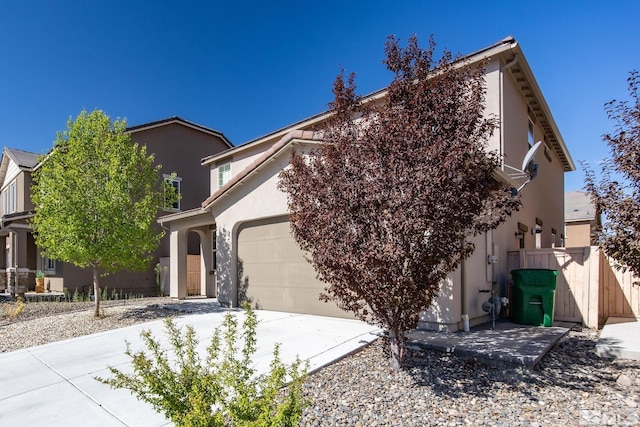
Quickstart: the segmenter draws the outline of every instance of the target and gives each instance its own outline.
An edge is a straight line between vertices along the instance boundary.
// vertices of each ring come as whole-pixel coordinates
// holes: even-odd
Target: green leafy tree
[[[162,235],[151,226],[159,210],[166,202],[166,190],[160,183],[159,173],[160,166],[154,166],[154,156],[146,154],[146,148],[133,143],[126,129],[126,120],[111,121],[103,111],[95,110],[90,113],[82,111],[74,121],[68,119],[67,130],[58,133],[52,151],[45,157],[33,176],[34,181],[31,194],[36,213],[31,222],[36,243],[48,257],[92,269],[95,306],[95,317],[100,315],[100,276],[122,270],[141,270],[149,266],[152,251],[156,248]]]
[[[241,333],[239,333],[237,316],[230,313],[226,314],[221,328],[216,329],[203,361],[197,350],[199,344],[194,329],[187,325],[184,335],[170,317],[164,321],[171,348],[171,355],[148,330],[140,333],[147,351],[134,352],[128,342],[126,353],[132,359],[133,373],[125,373],[113,367],[108,368],[114,377],[107,379],[95,378],[115,388],[129,389],[137,398],[150,404],[179,427],[213,426],[292,427],[297,424],[307,403],[302,390],[308,366],[298,359],[288,368],[279,358],[279,346],[275,347],[269,372],[259,375],[254,368],[252,358],[257,349],[256,330],[258,321],[254,312],[247,305]]]
[[[302,249],[309,252],[318,277],[327,284],[323,299],[332,301],[364,321],[379,325],[388,330],[392,368],[399,371],[404,353],[404,333],[417,326],[419,312],[428,309],[439,292],[442,280],[475,250],[468,238],[496,227],[520,206],[519,197],[512,197],[508,186],[496,181],[492,174],[501,166],[498,154],[487,151],[487,142],[498,121],[484,116],[484,69],[459,65],[447,51],[438,61],[433,59],[434,42],[425,50],[419,48],[416,37],[412,37],[404,50],[392,36],[387,42],[385,65],[395,75],[384,97],[369,102],[356,95],[353,73],[347,81],[340,74],[333,85],[335,98],[324,134],[324,144],[308,156],[293,152],[290,166],[281,173],[280,187],[287,192],[292,233]]]
[[[586,163],[581,162],[586,171],[585,186],[586,190],[591,197],[598,211],[604,215],[605,223],[597,232],[599,244],[604,253],[616,261],[618,268],[631,270],[639,278],[640,276],[640,75],[637,71],[632,71],[628,79],[628,88],[631,100],[619,101],[613,100],[605,104],[605,110],[609,118],[615,122],[615,132],[604,134],[603,139],[610,148],[611,156],[602,163],[601,175],[599,179]]]

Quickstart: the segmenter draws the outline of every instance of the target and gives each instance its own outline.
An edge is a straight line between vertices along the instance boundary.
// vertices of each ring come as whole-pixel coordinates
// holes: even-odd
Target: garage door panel
[[[247,224],[240,228],[237,239],[238,257],[242,262],[241,291],[253,305],[261,309],[353,318],[352,314],[339,310],[335,304],[320,301],[319,296],[325,287],[323,283],[317,280],[315,272],[311,264],[306,260],[303,252],[298,246],[291,235],[287,217],[273,220],[263,221]]]

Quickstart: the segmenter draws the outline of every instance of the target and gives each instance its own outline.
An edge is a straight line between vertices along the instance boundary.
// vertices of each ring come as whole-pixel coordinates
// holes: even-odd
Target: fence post
[[[522,269],[527,268],[528,263],[527,258],[526,250],[524,249],[520,249],[519,252],[519,268]]]
[[[599,252],[593,248],[586,246],[584,249],[585,279],[587,287],[587,312],[584,316],[584,322],[588,328],[597,328],[598,326],[599,300],[600,289],[599,276]]]

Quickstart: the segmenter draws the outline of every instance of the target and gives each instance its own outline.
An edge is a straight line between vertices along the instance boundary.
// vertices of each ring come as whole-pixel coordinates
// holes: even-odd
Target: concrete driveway
[[[162,320],[6,353],[0,354],[0,426],[137,426],[164,426],[172,424],[147,404],[139,401],[126,390],[114,390],[95,380],[94,376],[109,377],[108,365],[126,371],[131,361],[125,354],[125,340],[131,342],[134,350],[141,349],[140,331],[147,329],[165,342]],[[281,359],[288,364],[298,355],[303,359],[309,360],[311,372],[342,357],[375,340],[378,329],[358,321],[326,317],[266,311],[255,311],[260,322],[257,330],[258,348],[254,361],[257,371],[264,371],[270,363],[274,344],[281,343]],[[181,326],[189,324],[195,328],[202,348],[207,346],[215,328],[222,322],[225,312],[194,314],[177,317],[175,322]],[[241,312],[234,313],[243,317]]]

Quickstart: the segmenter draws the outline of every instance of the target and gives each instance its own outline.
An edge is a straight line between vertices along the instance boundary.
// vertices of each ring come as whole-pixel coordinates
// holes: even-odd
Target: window
[[[46,272],[55,272],[56,268],[56,260],[54,259],[50,259],[50,258],[46,256],[44,257],[43,258],[43,270]]]
[[[165,210],[170,211],[181,211],[181,206],[180,202],[181,198],[181,178],[170,175],[164,174],[163,177],[164,178],[165,190],[169,187],[173,187],[175,190],[175,200],[172,194],[171,200],[165,200]],[[170,197],[166,194],[165,198],[167,199]]]
[[[535,248],[537,249],[541,249],[542,247],[542,236],[543,228],[542,228],[544,224],[542,219],[536,217],[535,221],[536,223],[535,227],[532,229],[532,233],[534,233],[535,237]]]
[[[4,189],[2,193],[3,197],[4,209],[3,213],[4,215],[16,212],[17,210],[17,185],[15,179]]]
[[[218,168],[218,188],[221,188],[230,180],[231,176],[231,167],[230,163],[225,163],[227,164],[220,165]]]
[[[528,123],[528,144],[530,149],[534,144],[535,142],[534,133],[534,123],[530,117],[529,116]]]

